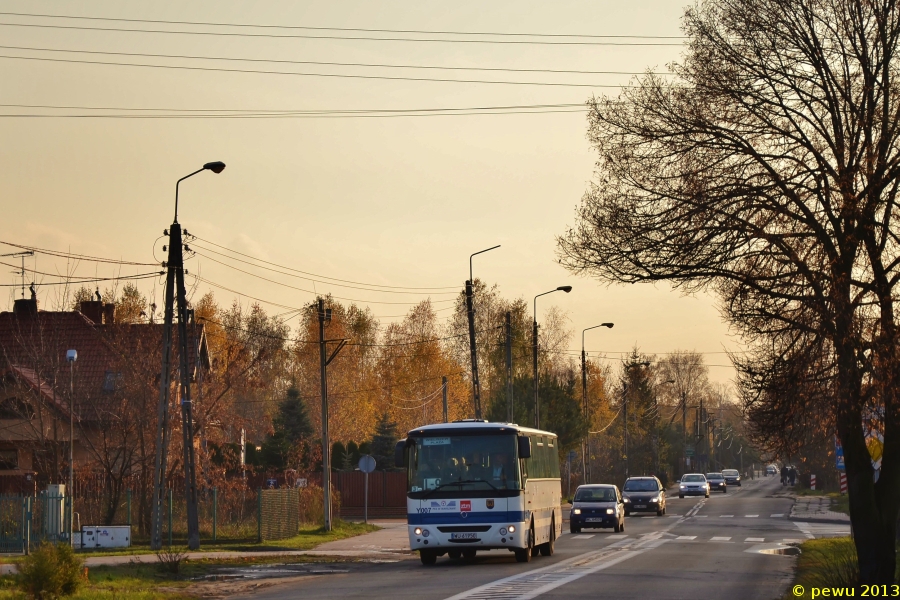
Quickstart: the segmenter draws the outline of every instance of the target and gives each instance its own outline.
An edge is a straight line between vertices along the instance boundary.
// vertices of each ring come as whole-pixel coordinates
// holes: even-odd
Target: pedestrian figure
[[[780,472],[781,478],[781,482],[782,486],[784,486],[788,478],[788,469],[786,465],[782,467]]]
[[[790,485],[793,486],[795,485],[796,475],[796,471],[794,467],[789,468],[789,473]]]

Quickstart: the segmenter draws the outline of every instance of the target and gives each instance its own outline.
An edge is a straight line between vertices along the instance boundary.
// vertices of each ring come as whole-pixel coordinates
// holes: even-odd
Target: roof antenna
[[[96,299],[98,302],[102,301],[102,297],[99,291],[99,287],[98,286],[95,292]]]
[[[36,293],[35,286],[34,282],[32,282],[29,287],[31,295],[31,300],[36,300]]]

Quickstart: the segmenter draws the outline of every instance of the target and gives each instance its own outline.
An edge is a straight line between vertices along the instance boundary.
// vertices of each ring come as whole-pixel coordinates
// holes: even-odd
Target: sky
[[[0,207],[0,242],[143,263],[164,260],[162,231],[172,223],[175,181],[212,160],[228,164],[219,176],[206,171],[181,184],[179,220],[203,250],[188,262],[188,271],[211,283],[197,283],[195,295],[213,289],[221,304],[258,298],[270,314],[283,313],[325,292],[369,306],[384,324],[398,320],[417,302],[430,296],[441,318],[468,276],[469,254],[497,244],[502,247],[474,258],[474,275],[498,287],[504,296],[531,298],[561,285],[573,285],[573,292],[538,299],[538,318],[554,304],[568,313],[574,333],[570,348],[580,350],[581,330],[611,320],[616,327],[587,332],[586,349],[613,359],[634,348],[658,356],[678,349],[704,352],[712,380],[726,384],[735,376],[725,352],[742,350],[708,295],[685,296],[665,284],[620,286],[573,275],[557,264],[556,239],[575,223],[575,211],[593,175],[595,157],[587,140],[584,102],[593,96],[616,96],[641,71],[663,71],[683,53],[680,26],[684,0],[513,2],[240,2],[235,0],[137,3],[0,0]],[[148,273],[154,267],[78,261],[42,254],[26,259],[25,268],[86,278]],[[248,117],[266,111],[394,111],[409,109],[474,109],[463,115],[402,116]],[[310,281],[220,258],[223,248],[323,277]],[[13,266],[0,266],[0,310],[8,310],[20,292]],[[374,29],[438,32],[540,33],[546,37],[449,35],[357,31]],[[336,286],[326,278],[420,290],[401,294]],[[572,105],[510,115],[485,107]],[[60,288],[48,285],[37,288],[42,307],[51,308]],[[159,280],[140,280],[141,289],[162,304]],[[426,69],[324,65],[309,62],[442,67]],[[255,28],[163,23],[157,21],[280,26]],[[162,109],[178,118],[114,118],[110,115],[159,115]],[[196,118],[213,110],[246,118]],[[239,72],[235,70],[328,74],[324,76]],[[616,73],[548,73],[535,70],[608,71]],[[653,36],[646,38],[563,37],[559,34],[591,36]],[[230,61],[148,55],[243,59]],[[165,65],[159,68],[97,62]],[[0,244],[1,255],[18,249]],[[38,284],[59,280],[37,275]],[[454,41],[411,41],[411,37]]]

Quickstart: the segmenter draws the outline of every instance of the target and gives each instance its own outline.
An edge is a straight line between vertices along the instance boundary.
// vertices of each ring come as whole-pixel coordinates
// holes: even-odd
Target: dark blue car
[[[615,485],[602,484],[581,485],[576,490],[570,515],[570,533],[578,533],[584,528],[613,528],[616,533],[624,531],[624,523],[625,511],[621,494]]]

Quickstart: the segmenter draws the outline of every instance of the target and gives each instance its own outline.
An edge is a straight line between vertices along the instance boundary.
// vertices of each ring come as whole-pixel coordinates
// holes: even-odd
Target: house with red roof
[[[47,484],[67,482],[71,422],[77,489],[80,479],[102,478],[108,486],[110,477],[121,481],[146,463],[154,453],[163,326],[157,323],[116,323],[114,305],[96,301],[82,302],[78,311],[39,311],[36,298],[15,300],[13,312],[0,312],[0,493],[32,493]],[[209,368],[209,358],[203,325],[191,323],[188,328],[192,380]],[[173,374],[178,372],[177,328],[173,352]],[[78,359],[72,364],[67,361],[67,351],[76,350]],[[172,398],[170,416],[177,409]]]

